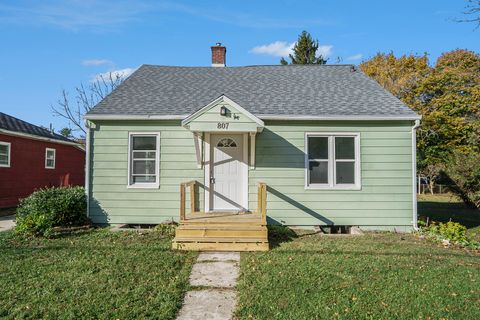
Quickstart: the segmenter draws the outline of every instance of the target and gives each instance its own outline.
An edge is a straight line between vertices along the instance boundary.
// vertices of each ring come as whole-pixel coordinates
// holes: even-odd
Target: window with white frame
[[[158,133],[130,133],[129,140],[129,186],[138,187],[158,187],[159,183],[159,147],[160,141]]]
[[[8,142],[4,142],[0,141],[0,167],[10,167],[10,160],[11,148],[11,144]]]
[[[55,168],[55,164],[56,150],[51,148],[46,148],[45,157],[45,168],[49,169],[53,169]]]
[[[353,134],[339,133],[335,134],[313,133],[306,134],[306,188],[360,188],[360,175],[359,134]]]

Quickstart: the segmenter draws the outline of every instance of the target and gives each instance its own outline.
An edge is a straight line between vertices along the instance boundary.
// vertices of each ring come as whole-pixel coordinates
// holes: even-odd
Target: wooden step
[[[267,230],[267,227],[265,226],[260,225],[244,226],[236,224],[207,224],[203,225],[197,224],[188,224],[186,225],[179,225],[176,229],[193,230],[203,229],[220,230],[253,230],[260,231]]]
[[[176,230],[176,236],[172,242],[172,248],[180,250],[219,251],[265,251],[269,249],[268,238],[268,232],[265,221],[257,214],[208,213],[203,213],[199,212],[188,215],[186,219],[181,221]]]
[[[194,251],[269,251],[269,246],[268,242],[240,242],[236,243],[218,242],[175,242],[175,240],[172,244],[172,248],[177,250]]]
[[[194,219],[184,220],[180,221],[180,225],[226,225],[249,226],[261,226],[266,225],[265,222],[259,219],[245,219],[233,221],[229,219],[207,219],[201,218],[203,219]]]
[[[232,237],[212,237],[208,238],[190,237],[175,237],[172,242],[202,242],[225,243],[244,243],[267,242],[268,240],[269,239],[263,237],[257,238]]]
[[[229,229],[215,228],[204,228],[206,227],[188,228],[178,227],[176,230],[176,237],[186,237],[217,238],[221,237],[228,238],[262,238],[266,239],[268,234],[266,228],[257,230],[245,228],[246,229],[235,229],[227,228]]]
[[[269,246],[267,237],[250,238],[242,237],[210,237],[206,238],[200,237],[178,237],[178,236],[173,239],[172,244],[172,249],[183,250],[210,251],[268,251]]]

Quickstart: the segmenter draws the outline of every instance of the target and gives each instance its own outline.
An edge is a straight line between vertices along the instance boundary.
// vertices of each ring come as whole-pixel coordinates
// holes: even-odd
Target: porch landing
[[[189,214],[185,214],[185,206],[181,204],[180,223],[176,230],[176,235],[172,242],[172,248],[179,250],[214,251],[266,251],[269,249],[268,234],[266,223],[265,207],[266,201],[263,200],[266,195],[266,186],[259,186],[259,203],[257,211],[252,213],[220,212],[196,212],[192,206]],[[181,199],[185,200],[185,194],[186,186],[190,186],[190,192],[195,194],[194,183],[190,182],[181,185]]]

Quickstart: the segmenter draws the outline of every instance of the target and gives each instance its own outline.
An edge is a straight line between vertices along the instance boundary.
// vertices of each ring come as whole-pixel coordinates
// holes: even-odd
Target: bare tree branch
[[[467,0],[468,3],[465,8],[467,10],[463,12],[461,12],[465,15],[469,16],[469,18],[463,19],[457,19],[456,22],[463,22],[474,23],[476,24],[475,29],[476,29],[480,28],[480,0]]]
[[[72,130],[86,134],[86,131],[84,127],[83,117],[88,112],[99,102],[122,83],[124,79],[119,73],[109,72],[108,76],[100,75],[86,87],[82,82],[78,87],[75,88],[75,96],[72,102],[67,91],[62,89],[61,97],[56,104],[51,106],[54,116],[58,116],[67,120],[73,126]]]

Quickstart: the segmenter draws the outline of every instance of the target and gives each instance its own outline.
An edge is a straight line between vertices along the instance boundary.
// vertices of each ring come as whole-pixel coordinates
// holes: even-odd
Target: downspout
[[[416,131],[417,129],[420,125],[420,120],[415,120],[415,124],[412,128],[412,166],[413,192],[412,196],[413,210],[413,226],[414,230],[418,230],[418,225],[417,220],[418,222],[417,203],[417,166],[416,149],[417,151],[416,144]]]
[[[91,129],[88,120],[85,121],[86,135],[86,139],[85,144],[86,148],[86,152],[85,177],[85,188],[87,204],[87,217],[90,217],[90,149],[91,151],[90,144],[91,144],[90,139],[90,133]]]

